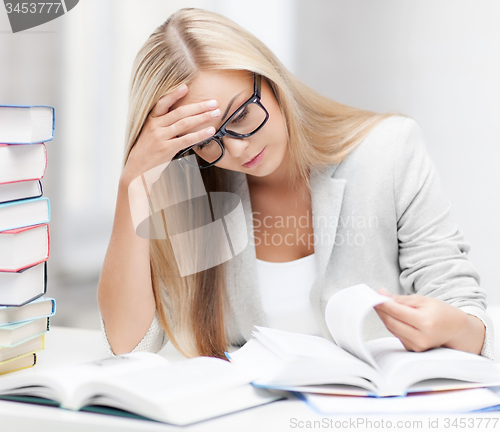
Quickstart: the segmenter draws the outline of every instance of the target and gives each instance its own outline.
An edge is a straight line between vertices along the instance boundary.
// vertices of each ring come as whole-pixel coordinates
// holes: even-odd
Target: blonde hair
[[[125,162],[136,141],[148,115],[160,97],[185,83],[189,84],[200,71],[215,70],[247,71],[261,75],[270,85],[282,112],[288,136],[288,150],[291,163],[290,178],[309,186],[309,171],[311,167],[340,163],[353,148],[355,148],[378,123],[391,114],[379,114],[340,104],[316,92],[295,78],[261,41],[231,20],[213,12],[192,8],[185,8],[176,12],[150,36],[137,55],[133,69],[127,125]],[[220,265],[190,276],[180,277],[171,245],[168,240],[150,240],[150,259],[153,289],[161,325],[178,350],[188,357],[205,355],[223,358],[229,342],[225,320],[229,312],[225,282],[225,266]],[[217,191],[224,188],[224,170],[213,167],[201,171],[207,190]]]

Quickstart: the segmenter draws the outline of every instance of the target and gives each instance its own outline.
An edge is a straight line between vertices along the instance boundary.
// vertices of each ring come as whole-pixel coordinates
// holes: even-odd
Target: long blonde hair
[[[288,136],[288,148],[291,165],[291,177],[309,186],[309,171],[312,166],[321,166],[339,163],[378,123],[389,115],[370,112],[341,104],[321,95],[301,82],[288,71],[278,59],[260,40],[232,21],[216,13],[194,8],[185,8],[176,12],[149,37],[137,55],[133,69],[127,125],[125,162],[136,141],[148,115],[160,97],[185,83],[189,84],[200,71],[213,70],[247,71],[261,75],[270,85],[282,112]],[[180,352],[189,357],[203,355],[224,358],[224,352],[230,342],[225,322],[229,309],[226,292],[225,267],[221,265],[182,278],[178,271],[170,240],[161,240],[150,240],[150,260],[153,290],[161,324],[169,338]],[[216,167],[201,170],[207,190],[218,191],[224,189],[224,170]]]

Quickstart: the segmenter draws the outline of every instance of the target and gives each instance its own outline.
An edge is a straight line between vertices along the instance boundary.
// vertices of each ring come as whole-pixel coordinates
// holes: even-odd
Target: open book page
[[[325,382],[362,387],[373,393],[381,379],[377,372],[367,364],[336,346],[333,342],[317,336],[284,331],[276,329],[254,326],[259,330],[254,332],[255,339],[251,339],[240,349],[228,355],[232,362],[250,371],[254,375],[253,384],[261,386],[274,387],[290,390],[297,390],[294,386],[324,384]]]
[[[254,388],[250,385],[251,375],[226,360],[208,357],[197,357],[163,366],[152,367],[118,375],[99,377],[80,387],[74,399],[72,409],[106,400],[109,406],[121,408],[152,419],[180,424],[201,419],[204,415],[209,417],[272,401],[282,397]],[[199,401],[203,408],[193,405],[194,400]],[[237,399],[236,394],[246,395],[244,399]],[[232,397],[232,404],[228,405],[228,398]],[[224,404],[221,403],[221,398],[225,398]],[[184,414],[180,415],[181,410]]]
[[[378,294],[365,284],[360,284],[355,286],[345,289],[339,291],[331,297],[327,304],[325,312],[325,319],[329,330],[333,338],[338,346],[371,365],[374,369],[379,370],[378,366],[367,347],[363,337],[363,323],[365,318],[374,306],[381,304],[388,301],[393,301],[391,298]]]
[[[328,395],[308,394],[303,395],[309,405],[323,414],[337,414],[350,415],[396,413],[402,414],[433,413],[460,413],[492,407],[500,404],[500,396],[487,389],[472,389],[467,390],[444,392],[439,392],[428,394],[417,394],[406,397],[386,398],[365,398]]]
[[[168,360],[156,354],[143,352],[123,355],[87,363],[38,371],[34,370],[23,374],[4,378],[0,380],[0,395],[19,395],[40,397],[56,401],[63,405],[71,404],[72,399],[79,388],[90,381],[105,377],[110,378],[160,366],[165,366],[169,364]]]
[[[286,399],[287,395],[283,392],[272,392],[266,389],[258,388],[247,384],[226,390],[218,390],[214,391],[209,394],[193,394],[188,401],[184,399],[170,402],[166,405],[158,409],[150,410],[151,414],[146,417],[159,421],[182,426],[261,405],[278,400]],[[110,398],[106,396],[98,396],[93,401],[94,405],[99,405],[121,409],[125,411],[130,411],[130,407],[127,403],[122,405],[115,399]],[[142,412],[142,409],[134,407],[134,412]]]
[[[250,377],[247,372],[239,369],[225,360],[208,357],[197,357],[186,360],[169,364],[168,367],[161,366],[146,368],[129,373],[125,371],[119,375],[96,377],[79,389],[79,398],[90,397],[96,392],[107,389],[104,393],[115,394],[129,397],[129,393],[139,399],[144,399],[153,404],[159,401],[166,403],[173,400],[187,398],[191,395],[245,384],[250,382]]]
[[[477,383],[485,383],[493,385],[500,383],[500,372],[497,364],[486,358],[479,355],[446,348],[437,348],[419,353],[407,351],[399,339],[391,337],[374,340],[367,342],[367,346],[373,357],[379,366],[384,378],[385,383],[379,394],[392,395],[404,394],[406,390],[411,391],[410,385],[435,378],[459,380]],[[441,387],[435,382],[429,382],[426,390],[435,390],[439,388],[458,388],[467,387],[468,383],[463,383],[463,387],[458,383],[442,382]],[[416,390],[421,391],[425,389],[421,384]]]

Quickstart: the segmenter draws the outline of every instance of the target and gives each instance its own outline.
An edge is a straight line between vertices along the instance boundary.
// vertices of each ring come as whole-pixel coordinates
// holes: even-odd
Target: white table
[[[84,412],[76,412],[50,407],[4,401],[0,401],[0,432],[37,432],[41,431],[60,432],[141,431],[208,431],[255,432],[301,430],[334,430],[335,428],[324,428],[309,429],[297,427],[299,421],[316,421],[320,422],[339,421],[352,421],[355,417],[343,416],[329,417],[315,413],[304,403],[296,399],[290,399],[272,403],[185,427],[178,427],[150,421],[138,420]],[[86,362],[108,357],[99,331],[53,327],[46,335],[46,349],[38,353],[38,364],[33,368],[15,372],[7,375],[13,376],[48,367]],[[398,421],[421,421],[422,425],[418,430],[426,430],[430,419],[443,421],[443,418],[500,417],[500,412],[472,414],[454,416],[449,415],[397,416],[358,416],[363,421],[391,421],[394,425]],[[160,353],[171,361],[178,361],[184,359],[169,342]]]

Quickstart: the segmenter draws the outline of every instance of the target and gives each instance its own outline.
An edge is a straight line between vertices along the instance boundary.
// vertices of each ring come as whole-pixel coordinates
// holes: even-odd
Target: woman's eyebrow
[[[228,105],[225,111],[221,121],[224,122],[228,113],[231,108],[232,104],[233,104],[235,99],[241,94],[244,92],[242,90],[241,92],[237,94],[230,100]]]

